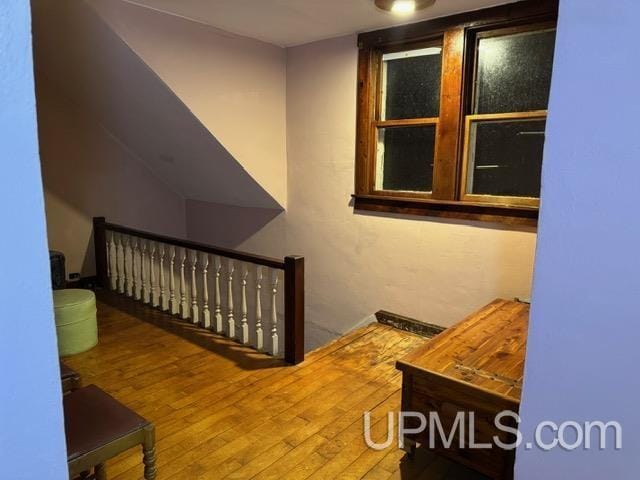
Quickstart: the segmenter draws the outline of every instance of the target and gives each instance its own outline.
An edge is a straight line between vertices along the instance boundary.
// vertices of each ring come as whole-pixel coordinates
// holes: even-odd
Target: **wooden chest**
[[[505,443],[514,443],[515,436],[496,427],[495,416],[504,411],[519,412],[528,325],[529,305],[508,300],[496,300],[397,362],[397,368],[403,372],[402,410],[406,412],[421,412],[428,418],[436,412],[445,433],[449,434],[459,412],[464,412],[465,433],[458,430],[451,447],[445,447],[433,423],[422,433],[405,436],[405,445],[409,450],[418,443],[495,479],[511,479],[516,450],[505,450],[496,446],[494,435]],[[476,444],[491,443],[493,448],[472,449],[469,444],[472,438]],[[499,423],[514,428],[516,424],[512,417],[504,417]],[[469,428],[473,416],[473,428]],[[460,436],[464,445],[460,448]]]

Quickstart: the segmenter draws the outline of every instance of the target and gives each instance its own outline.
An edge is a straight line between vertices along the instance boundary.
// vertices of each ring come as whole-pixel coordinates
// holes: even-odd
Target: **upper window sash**
[[[375,54],[377,58],[376,78],[377,92],[375,103],[374,127],[372,131],[372,153],[375,159],[371,166],[373,181],[371,193],[383,196],[387,195],[431,198],[434,185],[434,168],[438,147],[444,55],[443,35],[438,35],[428,40],[377,50]],[[398,80],[402,74],[403,83],[399,84]]]

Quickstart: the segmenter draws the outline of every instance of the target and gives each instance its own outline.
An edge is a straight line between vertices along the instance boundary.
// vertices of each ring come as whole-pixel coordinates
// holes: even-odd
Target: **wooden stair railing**
[[[304,258],[300,256],[288,256],[281,260],[150,233],[106,222],[105,217],[97,217],[93,219],[97,283],[98,285],[221,335],[234,339],[240,343],[280,358],[284,349],[284,360],[292,365],[304,361]],[[284,325],[284,339],[279,333]]]

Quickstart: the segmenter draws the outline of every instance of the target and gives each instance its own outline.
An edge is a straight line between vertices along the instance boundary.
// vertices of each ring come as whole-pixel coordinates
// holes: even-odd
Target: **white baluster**
[[[126,296],[131,297],[133,296],[133,254],[131,244],[131,237],[126,235],[125,248],[124,262],[125,284],[125,288]],[[130,258],[131,262],[128,261]]]
[[[109,272],[111,290],[117,291],[118,283],[117,261],[117,257],[115,241],[115,233],[112,232],[108,244],[108,256]]]
[[[118,291],[121,295],[125,293],[125,265],[126,261],[124,248],[122,238],[122,234],[117,235],[116,252],[116,264],[118,275]]]
[[[154,308],[159,306],[158,297],[158,291],[156,282],[155,267],[156,254],[157,244],[154,242],[150,242],[150,288],[151,304]]]
[[[108,230],[105,234],[106,250],[107,261],[106,262],[107,274],[107,278],[109,281],[109,287],[111,284],[111,255],[110,238]]]
[[[193,324],[198,324],[199,320],[199,308],[197,298],[197,275],[198,254],[196,251],[192,251],[191,260],[191,316]]]
[[[234,314],[233,284],[233,276],[235,268],[233,260],[230,259],[228,265],[228,286],[227,291],[228,325],[228,335],[231,339],[236,337],[236,332]]]
[[[278,282],[278,272],[274,269],[272,272],[272,290],[271,313],[271,339],[272,355],[276,357],[279,353],[279,350],[277,320],[277,304]]]
[[[140,269],[140,252],[139,241],[136,237],[134,240],[134,245],[132,254],[133,274],[133,295],[136,300],[141,300],[141,292]]]
[[[171,248],[170,263],[170,295],[169,299],[170,311],[172,315],[177,315],[179,312],[179,306],[177,301],[175,283],[175,275],[174,270],[176,254],[176,248],[175,246]]]
[[[248,269],[246,265],[244,265],[241,280],[241,337],[240,339],[241,343],[245,345],[249,343],[249,327],[247,319],[247,300],[246,291],[247,283]]]
[[[166,292],[165,273],[164,268],[165,258],[166,252],[164,244],[159,244],[159,265],[160,273],[159,271],[160,279],[160,307],[162,311],[166,311],[168,309],[167,305],[168,305]]]
[[[256,269],[256,346],[257,350],[261,351],[264,346],[262,318],[261,292],[262,286],[262,266],[257,266]]]
[[[205,253],[203,259],[203,271],[202,269],[203,277],[203,327],[207,329],[211,329],[211,320],[209,306],[208,278],[209,255]]]
[[[185,265],[187,258],[187,250],[183,248],[180,263],[180,313],[182,319],[189,319],[189,312],[186,295]]]
[[[221,308],[221,279],[222,259],[218,256],[215,260],[216,277],[215,275],[215,291],[214,300],[215,306],[214,310],[215,322],[215,329],[216,333],[223,333],[223,320]]]
[[[141,240],[142,247],[141,250],[141,266],[142,288],[142,301],[146,304],[150,303],[149,280],[147,270],[147,250],[148,246],[146,240]]]

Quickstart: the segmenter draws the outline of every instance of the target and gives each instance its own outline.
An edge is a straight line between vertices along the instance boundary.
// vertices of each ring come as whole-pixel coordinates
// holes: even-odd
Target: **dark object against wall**
[[[446,328],[433,324],[428,323],[383,310],[382,310],[375,313],[378,322],[392,327],[398,329],[419,335],[429,338],[433,338],[446,330]]]
[[[50,260],[51,272],[52,286],[53,290],[64,289],[66,286],[65,257],[63,253],[58,251],[50,251]]]

